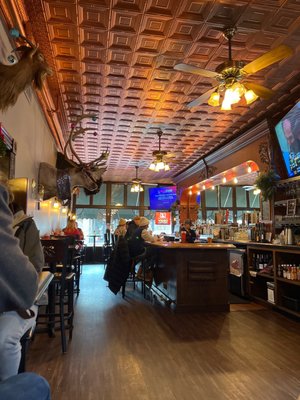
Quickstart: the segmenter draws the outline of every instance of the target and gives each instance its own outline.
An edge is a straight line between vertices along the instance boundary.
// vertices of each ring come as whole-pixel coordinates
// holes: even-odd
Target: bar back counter
[[[229,257],[228,250],[236,247],[230,244],[214,244],[163,242],[147,244],[155,249],[157,257],[157,265],[154,271],[154,280],[152,288],[160,295],[177,311],[196,311],[201,312],[224,311],[229,311],[228,275],[229,263]]]

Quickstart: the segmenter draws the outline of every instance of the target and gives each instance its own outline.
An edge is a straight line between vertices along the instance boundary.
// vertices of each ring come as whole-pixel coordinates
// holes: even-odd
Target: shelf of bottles
[[[265,250],[248,248],[249,275],[249,292],[250,296],[256,299],[265,301],[266,303],[268,300],[268,285],[270,282],[274,283],[274,267],[273,252]]]
[[[300,317],[300,251],[292,252],[288,252],[278,251],[275,253],[276,263],[276,287],[277,295],[276,304],[279,308],[296,316]]]

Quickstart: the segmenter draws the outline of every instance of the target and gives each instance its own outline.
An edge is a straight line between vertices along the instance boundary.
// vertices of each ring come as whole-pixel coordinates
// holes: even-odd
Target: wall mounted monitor
[[[284,161],[287,172],[288,177],[292,177],[300,175],[300,100],[275,126],[276,134],[280,148]]]
[[[150,210],[158,210],[162,211],[165,210],[169,210],[173,204],[176,200],[177,199],[176,186],[165,186],[167,187],[163,187],[149,188],[149,194]]]

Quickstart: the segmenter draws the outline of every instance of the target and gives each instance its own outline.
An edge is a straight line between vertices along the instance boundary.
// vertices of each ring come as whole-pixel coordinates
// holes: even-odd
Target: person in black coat
[[[130,270],[130,258],[128,244],[127,240],[122,236],[120,236],[117,242],[116,246],[112,252],[105,271],[104,278],[108,282],[108,286],[111,291],[115,294],[117,294],[128,278]]]
[[[130,239],[135,232],[139,227],[140,217],[138,216],[136,216],[128,223],[127,230],[125,237],[128,241]]]

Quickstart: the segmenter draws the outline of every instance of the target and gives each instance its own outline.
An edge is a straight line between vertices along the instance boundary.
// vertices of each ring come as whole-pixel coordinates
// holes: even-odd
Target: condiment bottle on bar
[[[181,231],[181,242],[184,242],[182,243],[186,242],[186,231]]]

